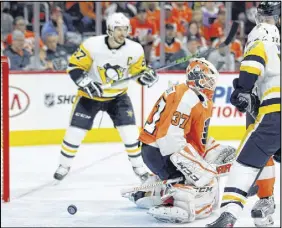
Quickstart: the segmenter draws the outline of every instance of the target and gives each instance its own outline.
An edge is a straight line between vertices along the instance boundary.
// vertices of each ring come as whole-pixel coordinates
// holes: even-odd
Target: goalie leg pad
[[[208,184],[217,174],[215,167],[206,162],[198,153],[192,146],[191,144],[187,144],[185,147],[178,152],[172,154],[170,158],[172,162],[177,168],[180,172],[182,172],[186,179],[186,180],[190,181],[191,184],[197,187],[202,187]]]
[[[151,208],[148,213],[159,221],[177,223],[186,223],[191,222],[195,220],[195,208],[194,199],[196,194],[196,190],[191,186],[180,184],[175,184],[175,185],[167,187],[165,194],[161,199],[166,199],[169,197],[173,197],[173,206],[163,205]]]

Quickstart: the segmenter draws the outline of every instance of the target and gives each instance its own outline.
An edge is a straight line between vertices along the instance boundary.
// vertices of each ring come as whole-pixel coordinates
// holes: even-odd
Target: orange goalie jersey
[[[204,156],[207,136],[209,124],[212,113],[213,102],[207,99],[207,98],[204,94],[198,95],[192,89],[188,87],[186,83],[184,83],[173,86],[165,91],[156,103],[148,118],[146,123],[140,134],[139,140],[144,143],[159,148],[163,156],[169,155],[177,151],[188,142],[196,149],[201,156]]]

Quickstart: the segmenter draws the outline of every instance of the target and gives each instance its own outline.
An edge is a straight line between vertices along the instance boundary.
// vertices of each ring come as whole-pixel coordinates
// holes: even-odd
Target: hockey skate
[[[265,227],[273,225],[274,223],[272,216],[273,213],[274,215],[275,209],[274,197],[272,196],[264,198],[258,200],[254,206],[251,211],[251,215],[253,219],[254,217],[254,223],[256,227]]]
[[[132,167],[134,172],[136,175],[136,177],[137,175],[143,184],[149,177],[149,173],[145,170],[145,167]]]
[[[234,227],[234,225],[237,219],[230,213],[228,212],[223,212],[217,220],[211,223],[206,225],[206,227]]]
[[[61,165],[59,165],[59,166],[54,174],[54,179],[59,180],[59,181],[63,180],[68,173],[70,169],[70,167],[65,167]]]
[[[129,162],[130,161],[134,172],[136,176],[138,176],[142,183],[144,183],[149,177],[149,173],[146,169],[145,165],[141,156],[140,154],[140,156],[132,158],[129,158]]]

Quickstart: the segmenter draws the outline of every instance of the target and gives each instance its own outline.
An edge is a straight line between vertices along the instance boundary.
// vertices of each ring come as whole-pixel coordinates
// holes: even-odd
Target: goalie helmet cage
[[[9,158],[9,68],[8,61],[7,57],[1,56],[1,201],[8,202],[10,201],[10,187]]]

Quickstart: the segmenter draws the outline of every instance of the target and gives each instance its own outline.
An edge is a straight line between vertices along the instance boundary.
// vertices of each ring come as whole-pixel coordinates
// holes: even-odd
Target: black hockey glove
[[[141,85],[145,86],[145,84],[149,88],[158,81],[158,76],[155,71],[154,69],[149,66],[148,66],[146,70],[145,70],[140,74],[142,74],[140,78],[138,80]]]
[[[97,82],[96,82],[88,76],[87,72],[84,72],[83,76],[76,81],[77,86],[79,86],[83,91],[87,93],[89,97],[93,98],[94,97],[101,97],[103,93],[103,89],[101,87],[101,83]]]
[[[235,106],[240,112],[244,113],[247,111],[253,115],[256,116],[258,112],[258,110],[260,103],[259,98],[254,94],[250,91],[245,91],[239,86],[238,85],[238,78],[237,78],[233,80],[233,84],[234,90],[231,95],[230,100],[231,104]]]

